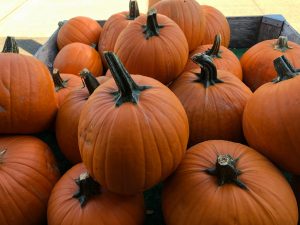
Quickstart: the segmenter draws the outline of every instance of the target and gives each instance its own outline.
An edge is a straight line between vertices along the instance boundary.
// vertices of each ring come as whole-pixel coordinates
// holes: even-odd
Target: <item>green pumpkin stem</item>
[[[100,184],[95,181],[91,178],[87,172],[80,174],[79,178],[75,179],[75,182],[78,186],[78,190],[73,196],[73,198],[77,198],[80,203],[81,207],[84,207],[87,203],[89,199],[96,195],[98,195],[101,193],[100,188],[101,188]]]
[[[66,87],[68,80],[63,80],[61,77],[58,69],[54,68],[52,72],[52,77],[55,85],[55,89],[57,93],[60,89],[66,88]]]
[[[278,76],[272,81],[275,83],[276,83],[293,78],[294,77],[299,73],[299,70],[295,69],[291,64],[287,58],[283,55],[277,58],[273,61],[274,67],[276,71]]]
[[[207,50],[205,53],[207,55],[208,55],[213,58],[222,58],[221,54],[222,52],[221,50],[220,52],[221,40],[221,35],[219,34],[218,33],[215,37],[214,42],[212,48]]]
[[[278,51],[284,52],[289,49],[292,49],[292,47],[288,46],[288,38],[285,36],[280,36],[276,42],[275,44],[274,42],[274,49],[276,50],[280,50]]]
[[[140,93],[145,90],[151,87],[147,86],[141,86],[137,85],[128,72],[118,57],[112,52],[105,52],[104,55],[106,60],[108,64],[108,66],[117,85],[119,90],[111,94],[115,95],[116,106],[118,107],[124,103],[127,102],[131,102],[135,104],[139,103],[138,102]]]
[[[100,84],[98,80],[95,77],[89,70],[85,68],[86,69],[83,69],[80,73],[80,74],[83,84],[84,87],[88,87],[86,88],[88,89],[90,96]]]
[[[129,11],[128,20],[133,20],[140,15],[137,1],[135,0],[130,0],[129,5]]]
[[[153,36],[159,36],[160,29],[164,27],[163,25],[159,25],[157,21],[157,10],[154,8],[153,8],[149,10],[147,14],[147,20],[146,25],[142,25],[143,29],[143,33],[144,33],[146,39],[148,39],[152,37]]]
[[[59,29],[68,21],[66,20],[62,20],[64,21],[59,21],[58,24],[58,29]]]
[[[17,43],[14,37],[8,36],[7,37],[4,44],[3,48],[2,53],[19,53],[19,48]]]
[[[223,83],[223,81],[217,78],[217,71],[216,67],[213,62],[211,57],[203,53],[199,54],[196,54],[191,57],[192,61],[197,64],[201,67],[201,72],[199,73],[195,73],[196,76],[197,74],[198,79],[195,80],[195,82],[198,82],[203,84],[205,88],[210,87],[208,86],[214,85],[218,83]]]
[[[227,154],[228,155],[218,155],[216,163],[216,166],[213,168],[206,169],[205,172],[210,175],[215,176],[217,177],[217,181],[219,186],[221,186],[227,183],[233,183],[237,185],[239,187],[243,189],[247,189],[247,187],[238,177],[241,173],[241,171],[236,168],[236,164],[238,160],[239,159],[233,159],[233,157]]]

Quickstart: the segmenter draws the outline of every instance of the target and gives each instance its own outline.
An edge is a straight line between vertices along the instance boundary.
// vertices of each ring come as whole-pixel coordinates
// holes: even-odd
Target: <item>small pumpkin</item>
[[[96,45],[98,42],[102,29],[101,25],[95,20],[91,18],[83,16],[77,16],[73,18],[72,18],[64,23],[63,24],[60,28],[57,35],[57,45],[60,51],[63,47],[71,43],[78,42],[89,45],[93,45],[92,44]]]
[[[213,140],[198,144],[189,149],[184,159],[175,173],[164,185],[162,199],[162,208],[166,225],[215,225],[217,224],[228,225],[238,224],[243,225],[256,225],[260,224],[271,225],[283,224],[288,225],[297,225],[298,218],[297,205],[294,195],[290,186],[279,170],[263,156],[254,150],[244,145],[227,141],[217,140]]]
[[[144,200],[142,194],[126,197],[110,193],[93,180],[89,175],[84,165],[82,163],[76,165],[66,172],[62,178],[56,184],[51,194],[48,205],[48,225],[74,225],[78,224],[83,225],[112,225],[116,224],[133,225],[142,225],[144,221]]]
[[[115,54],[108,51],[105,56],[115,81],[110,79],[98,88],[88,100],[82,110],[78,127],[79,147],[82,159],[92,177],[108,190],[120,194],[129,195],[139,193],[155,185],[170,175],[177,167],[184,156],[188,139],[188,122],[186,114],[179,100],[167,87],[154,79],[148,77],[137,75],[130,76]]]
[[[10,36],[7,36],[6,40],[5,38],[5,42],[3,48],[2,53],[19,53],[19,48],[17,43],[14,37]]]

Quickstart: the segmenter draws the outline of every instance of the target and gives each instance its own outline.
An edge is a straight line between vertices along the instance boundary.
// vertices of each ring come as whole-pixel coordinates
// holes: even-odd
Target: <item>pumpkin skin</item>
[[[111,193],[100,187],[98,187],[99,194],[95,195],[88,199],[85,205],[81,206],[80,201],[73,196],[79,188],[75,181],[81,174],[86,172],[86,169],[82,163],[80,163],[71,168],[56,184],[50,196],[48,207],[48,225],[108,225],[119,224],[142,225],[144,221],[144,200],[142,194],[135,196],[125,197]]]
[[[72,18],[65,23],[60,28],[58,32],[57,39],[57,45],[59,49],[61,49],[65,46],[71,43],[78,42],[89,45],[95,44],[95,46],[98,42],[102,29],[101,25],[95,20],[88,17],[81,16],[77,16],[77,17]]]
[[[0,186],[3,194],[0,195],[0,225],[14,225],[18,224],[35,225],[43,224],[46,219],[47,202],[51,191],[59,177],[59,173],[53,156],[47,145],[37,138],[28,136],[9,136],[5,137],[0,137],[0,156],[1,168],[0,172],[1,182]]]
[[[205,18],[206,24],[206,26],[204,38],[201,44],[201,45],[212,44],[213,44],[215,36],[216,35],[221,33],[222,39],[221,45],[227,48],[228,48],[230,41],[230,27],[228,22],[225,16],[217,9],[211,6],[207,5],[201,5]]]
[[[58,69],[62,73],[67,73],[77,75],[79,76],[80,71],[82,71],[86,67],[90,72],[96,76],[102,75],[102,69],[103,71],[102,65],[101,58],[98,52],[93,48],[85,44],[76,42],[67,45],[59,51],[54,61],[53,67]]]
[[[193,50],[201,44],[204,39],[204,37],[206,26],[205,16],[201,5],[197,1],[193,0],[163,0],[165,1],[160,1],[153,5],[152,8],[155,8],[159,14],[162,14],[170,18],[177,23],[177,24],[182,30],[187,40],[189,48],[189,52]]]
[[[265,83],[270,82],[275,78],[277,74],[274,68],[273,64],[273,60],[282,55],[285,55],[290,62],[298,69],[300,66],[300,61],[298,60],[300,56],[300,46],[292,41],[287,41],[287,37],[280,37],[278,49],[274,49],[274,45],[279,41],[276,39],[263,41],[253,46],[244,53],[240,60],[243,72],[243,82],[253,91]],[[291,49],[287,48],[289,45]]]
[[[299,118],[300,108],[300,95],[299,93],[300,79],[299,75],[293,78],[275,83],[271,82],[265,84],[255,91],[253,97],[249,99],[244,111],[243,120],[243,128],[245,136],[249,145],[257,150],[286,170],[298,175],[300,175],[300,150],[298,146],[300,141],[300,122]]]
[[[114,51],[122,61],[129,73],[134,74],[138,74],[155,78],[164,84],[168,84],[178,76],[183,70],[188,58],[188,45],[185,36],[176,23],[169,18],[163,15],[157,14],[155,10],[153,10],[148,12],[148,18],[143,14],[128,25],[119,36],[115,45]],[[157,34],[152,36],[152,33],[148,38],[141,27],[146,24],[150,32],[159,32]],[[151,26],[149,23],[155,24],[156,30],[151,31]],[[157,24],[164,26],[161,28],[157,28]],[[157,17],[157,22],[155,21]]]
[[[22,134],[36,133],[47,129],[54,120],[57,110],[57,103],[54,86],[51,76],[47,68],[43,63],[31,56],[27,56],[13,53],[1,53],[0,58],[0,134],[11,134],[15,133]]]
[[[217,224],[228,225],[236,224],[249,225],[275,225],[279,224],[292,225],[296,225],[298,219],[297,204],[293,193],[289,185],[279,170],[264,157],[254,150],[246,146],[236,143],[218,140],[208,141],[196,145],[189,149],[183,161],[173,176],[164,185],[162,200],[162,207],[166,224],[169,225],[213,225]],[[247,188],[246,190],[238,186],[234,183],[226,183],[220,186],[219,185],[216,178],[205,171],[215,167],[218,156],[227,154],[232,155],[233,159],[237,159],[236,168],[242,172],[238,177],[240,183],[243,183]]]
[[[176,97],[168,88],[152,78],[138,75],[132,75],[132,78],[138,87],[140,91],[133,89],[134,93],[138,93],[138,97],[133,99],[129,97],[122,97],[125,91],[120,98],[111,94],[119,90],[111,78],[96,90],[86,103],[82,111],[80,118],[78,131],[79,141],[79,147],[83,162],[92,176],[107,189],[112,192],[127,195],[139,193],[153,186],[168,177],[177,167],[185,154],[188,137],[188,121],[184,109],[179,101]],[[120,77],[118,73],[112,75]]]
[[[220,139],[238,142],[243,142],[244,140],[242,125],[242,121],[243,111],[247,101],[252,95],[250,89],[237,78],[227,71],[219,70],[215,71],[216,74],[209,74],[217,77],[207,81],[211,84],[206,87],[205,84],[197,80],[202,77],[203,79],[207,74],[200,73],[202,69],[197,65],[198,69],[185,72],[172,83],[169,88],[172,90],[181,102],[188,116],[190,132],[189,139],[189,147],[203,141],[208,140]],[[208,67],[204,64],[200,66]],[[224,81],[219,84],[219,80]]]

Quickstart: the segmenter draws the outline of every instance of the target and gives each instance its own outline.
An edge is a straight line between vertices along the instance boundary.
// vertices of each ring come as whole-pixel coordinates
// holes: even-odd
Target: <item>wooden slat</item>
[[[283,25],[284,25],[285,19],[282,15],[278,15],[274,14],[276,15],[267,15],[263,16],[259,31],[258,37],[257,41],[260,42],[266,40],[272,39],[276,39],[280,36]]]
[[[289,38],[287,39],[296,43],[300,44],[300,35],[286,20],[284,24],[280,35],[285,36],[286,36]]]

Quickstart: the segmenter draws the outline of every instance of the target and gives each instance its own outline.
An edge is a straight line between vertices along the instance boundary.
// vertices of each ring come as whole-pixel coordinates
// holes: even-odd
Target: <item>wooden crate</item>
[[[258,42],[269,39],[273,39],[277,38],[282,35],[287,36],[289,40],[300,44],[300,35],[285,19],[282,15],[276,14],[271,15],[257,16],[226,17],[230,25],[231,33],[231,39],[229,47],[232,48],[248,48],[252,46]],[[42,61],[47,65],[50,63],[53,63],[55,57],[58,51],[56,44],[58,29],[57,29],[45,44],[36,52],[35,57]],[[103,25],[105,21],[99,21],[100,24]]]

